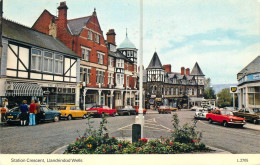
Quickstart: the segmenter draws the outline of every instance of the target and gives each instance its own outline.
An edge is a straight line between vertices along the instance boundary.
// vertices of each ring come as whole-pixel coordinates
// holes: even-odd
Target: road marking
[[[228,131],[239,133],[241,135],[247,134],[248,135],[259,136],[260,138],[260,135],[256,134],[247,133],[245,132],[241,132],[229,129],[229,128],[218,127],[218,128]],[[199,122],[205,125],[216,128],[217,126],[212,125],[208,124],[206,124],[206,123],[201,121],[200,119]]]
[[[132,126],[132,124],[125,126],[117,129],[117,130],[121,130],[128,127]]]

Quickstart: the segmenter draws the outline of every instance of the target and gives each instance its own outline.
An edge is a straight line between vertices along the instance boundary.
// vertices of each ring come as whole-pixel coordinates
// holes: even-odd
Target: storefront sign
[[[230,88],[230,93],[237,93],[237,87],[233,86],[231,87]]]
[[[256,74],[254,75],[253,76],[254,81],[255,80],[259,80],[260,78],[260,74]]]

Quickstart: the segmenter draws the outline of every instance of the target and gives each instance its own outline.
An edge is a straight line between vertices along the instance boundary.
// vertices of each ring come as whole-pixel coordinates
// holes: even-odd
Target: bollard
[[[133,124],[132,127],[132,143],[137,142],[140,138],[141,140],[141,125],[139,124]]]

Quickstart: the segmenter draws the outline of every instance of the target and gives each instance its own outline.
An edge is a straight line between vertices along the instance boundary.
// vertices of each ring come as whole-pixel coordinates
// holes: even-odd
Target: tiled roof
[[[260,72],[260,56],[257,56],[256,58],[243,69],[237,74],[244,74],[244,72],[247,76],[247,74],[258,73]]]
[[[74,52],[72,51],[63,44],[62,42],[55,38],[50,35],[47,35],[45,34],[24,26],[5,19],[3,19],[2,26],[2,33],[3,37],[22,42],[36,46],[44,48],[63,53],[75,56],[79,56]]]
[[[67,24],[69,29],[73,36],[74,35],[79,35],[83,28],[89,20],[90,20],[91,16],[87,16],[87,17],[78,18],[76,19],[68,20]]]
[[[148,65],[147,69],[164,69],[162,65],[158,56],[157,52],[155,52],[151,60],[149,65]]]
[[[197,62],[196,62],[193,68],[191,73],[190,74],[190,75],[199,76],[205,76],[199,66]]]

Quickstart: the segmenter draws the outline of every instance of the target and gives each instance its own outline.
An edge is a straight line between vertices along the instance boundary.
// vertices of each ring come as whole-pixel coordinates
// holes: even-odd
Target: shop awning
[[[29,83],[13,83],[13,86],[11,90],[7,90],[6,92],[6,96],[43,96],[43,91],[41,87],[37,84]]]

